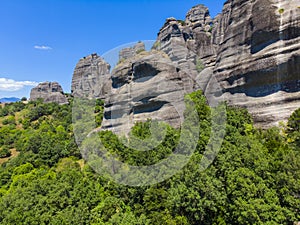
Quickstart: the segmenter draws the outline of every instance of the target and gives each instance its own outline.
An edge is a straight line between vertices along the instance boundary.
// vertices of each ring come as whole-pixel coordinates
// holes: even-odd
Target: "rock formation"
[[[144,120],[149,117],[167,121],[174,126],[179,126],[178,119],[181,115],[183,99],[180,95],[200,88],[205,89],[210,79],[217,80],[223,92],[222,97],[226,97],[228,103],[248,108],[252,114],[257,125],[265,128],[278,124],[279,121],[286,120],[294,110],[300,107],[300,10],[298,0],[227,0],[221,13],[212,19],[209,14],[208,8],[202,5],[195,6],[188,12],[184,21],[173,18],[168,18],[158,34],[157,40],[151,52],[142,52],[145,48],[143,44],[139,42],[135,47],[123,49],[119,54],[120,62],[110,75],[110,66],[101,58],[95,54],[91,55],[80,60],[75,69],[72,82],[72,94],[78,97],[101,98],[105,100],[105,113],[102,128],[115,129],[115,132],[128,131],[135,121]],[[171,106],[172,101],[178,105],[179,110]]]
[[[167,55],[156,51],[146,52],[130,58],[116,66],[112,73],[112,90],[109,97],[106,100],[104,118],[102,128],[107,129],[111,129],[116,133],[122,133],[126,134],[136,121],[144,121],[148,118],[155,120],[167,122],[175,127],[180,127],[180,120],[183,116],[184,107],[184,94],[192,92],[193,82],[188,73],[184,72],[174,65]]]
[[[254,117],[255,122],[260,126],[265,127],[276,125],[279,121],[287,119],[294,110],[300,107],[300,16],[299,1],[293,0],[289,1],[277,0],[237,1],[232,0],[225,3],[222,13],[216,20],[216,26],[213,31],[213,43],[218,46],[216,64],[214,67],[214,75],[218,80],[222,86],[229,103],[235,105],[239,105],[247,108]]]
[[[67,98],[65,96],[62,88],[59,83],[55,82],[45,82],[38,84],[38,86],[32,89],[30,95],[30,100],[36,100],[40,98],[46,103],[54,102],[60,104],[67,104],[68,102]]]
[[[119,61],[122,62],[122,61],[127,59],[133,57],[143,51],[145,51],[145,44],[143,42],[139,42],[137,43],[132,47],[125,48],[120,51],[119,54]]]
[[[108,93],[111,87],[110,72],[110,65],[106,62],[100,57],[95,53],[90,55],[79,60],[77,64],[72,78],[72,82],[71,91],[72,95],[76,97],[99,98],[105,99],[105,97]]]
[[[242,106],[248,108],[258,126],[269,127],[277,124],[282,120],[286,120],[293,111],[300,107],[300,73],[300,10],[296,0],[287,1],[279,0],[266,0],[254,1],[228,0],[224,5],[223,12],[211,21],[207,7],[201,5],[195,6],[188,12],[185,21],[178,21],[173,18],[168,20],[158,34],[156,48],[167,53],[174,63],[185,65],[185,68],[194,68],[186,65],[191,62],[198,63],[203,63],[206,67],[211,68],[212,74],[218,81],[229,104]],[[196,79],[203,78],[198,75]]]

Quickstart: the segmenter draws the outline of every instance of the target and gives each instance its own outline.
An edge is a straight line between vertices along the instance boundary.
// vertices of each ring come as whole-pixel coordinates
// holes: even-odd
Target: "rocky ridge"
[[[69,102],[64,94],[63,90],[59,83],[55,82],[43,82],[39,84],[36,87],[31,90],[30,96],[30,100],[32,100],[43,99],[45,103],[56,102],[54,103],[62,104],[66,104]]]
[[[111,74],[112,84],[112,89],[110,95],[106,100],[104,118],[102,125],[102,129],[110,129],[117,133],[128,133],[136,121],[144,121],[148,118],[155,120],[167,122],[176,128],[180,127],[180,120],[183,116],[184,107],[184,94],[189,93],[193,90],[193,81],[186,72],[182,71],[172,63],[168,56],[160,52],[154,51],[142,53],[126,60],[115,67]]]
[[[119,53],[119,61],[121,62],[129,58],[131,58],[143,51],[145,51],[145,44],[143,42],[140,42],[136,43],[133,47],[129,47],[122,49]]]
[[[293,111],[300,107],[300,80],[299,70],[300,44],[300,10],[296,0],[289,1],[269,0],[254,1],[228,0],[224,5],[222,13],[211,20],[207,7],[200,5],[193,7],[187,14],[185,22],[173,19],[168,19],[163,27],[159,32],[156,45],[158,49],[167,53],[175,63],[185,63],[192,61],[196,64],[202,64],[211,69],[212,75],[204,74],[208,77],[212,76],[217,79],[229,104],[246,107],[252,114],[257,125],[266,128],[277,124],[282,120],[286,120]],[[204,80],[201,72],[195,79]],[[183,58],[188,59],[188,55],[193,57],[184,62]],[[180,51],[180,57],[177,56]]]
[[[113,129],[118,133],[122,131],[128,131],[135,121],[140,121],[150,117],[163,119],[174,126],[179,126],[178,119],[181,115],[181,110],[172,107],[171,100],[181,108],[183,99],[180,94],[187,93],[200,88],[204,90],[211,79],[216,79],[223,93],[215,97],[224,97],[229,104],[245,107],[252,113],[256,125],[264,128],[277,125],[279,121],[286,120],[295,109],[300,107],[299,59],[300,55],[300,8],[296,0],[287,1],[279,0],[229,0],[224,3],[223,11],[213,19],[210,17],[208,8],[202,5],[195,6],[188,12],[184,21],[173,18],[168,18],[158,34],[157,40],[153,47],[153,51],[147,53],[143,51],[143,44],[139,43],[135,47],[124,49],[119,53],[120,63],[110,74],[110,66],[100,57],[94,54],[80,60],[75,69],[72,81],[72,94],[76,97],[101,98],[105,100],[105,113],[102,128]]]

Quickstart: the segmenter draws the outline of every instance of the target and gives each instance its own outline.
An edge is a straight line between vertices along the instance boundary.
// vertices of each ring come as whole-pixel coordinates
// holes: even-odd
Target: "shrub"
[[[8,147],[7,146],[3,146],[0,150],[0,158],[4,158],[12,156],[11,155],[11,153]]]
[[[161,45],[160,41],[157,41],[153,44],[152,49],[156,49],[156,50],[160,48],[161,46]]]
[[[11,115],[9,116],[8,117],[4,119],[2,123],[4,124],[2,125],[14,124],[15,125],[16,124],[14,116]]]
[[[183,26],[187,25],[186,24],[185,21],[181,20],[177,20],[177,22]]]
[[[196,69],[199,74],[205,67],[203,64],[203,62],[199,59],[197,59],[196,64]]]
[[[140,49],[136,51],[136,54],[141,54],[139,53],[146,51],[144,49]]]

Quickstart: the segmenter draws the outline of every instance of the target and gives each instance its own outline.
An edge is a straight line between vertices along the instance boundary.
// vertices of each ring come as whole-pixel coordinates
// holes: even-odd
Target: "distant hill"
[[[7,98],[0,98],[0,102],[3,103],[7,103],[20,101],[20,99],[15,97],[11,97]]]

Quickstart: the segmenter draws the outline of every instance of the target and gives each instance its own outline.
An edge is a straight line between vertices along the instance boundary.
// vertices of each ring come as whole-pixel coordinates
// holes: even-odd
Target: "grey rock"
[[[138,43],[135,47],[123,49],[119,54],[120,62],[110,75],[110,66],[95,53],[80,60],[75,69],[72,81],[72,94],[79,97],[100,98],[105,99],[105,113],[102,128],[113,130],[117,133],[127,133],[136,121],[142,121],[148,118],[160,119],[167,122],[176,127],[180,127],[180,120],[184,106],[183,95],[197,89],[202,89],[209,97],[208,101],[212,102],[219,97],[224,98],[230,104],[247,108],[253,116],[256,125],[265,128],[276,125],[281,121],[285,121],[295,109],[300,108],[300,11],[297,0],[262,0],[258,1],[242,0],[227,0],[224,5],[222,12],[213,19],[209,15],[207,7],[200,5],[195,6],[188,12],[184,21],[168,18],[160,30],[152,52],[148,53],[144,51],[144,43]],[[203,71],[199,63],[206,67]]]
[[[108,95],[111,88],[110,70],[110,66],[107,62],[95,53],[81,59],[80,59],[76,66],[73,74],[72,81],[71,92],[74,97],[89,98],[98,98],[105,99],[106,95]]]
[[[300,81],[300,59],[300,11],[297,0],[286,1],[280,0],[265,0],[257,1],[227,0],[224,5],[222,13],[211,19],[207,7],[200,5],[195,6],[188,12],[184,24],[173,18],[168,19],[159,32],[156,45],[158,49],[165,52],[176,65],[189,71],[199,84],[195,88],[207,87],[204,81],[216,80],[224,93],[222,97],[226,97],[229,104],[246,107],[252,113],[256,125],[266,128],[287,119],[294,110],[300,107]],[[201,61],[210,70],[200,74],[196,71],[194,65]]]
[[[112,130],[116,133],[121,134],[127,134],[135,122],[145,121],[149,118],[160,121],[166,122],[175,127],[180,127],[183,116],[183,112],[185,107],[184,102],[184,95],[192,91],[193,84],[193,80],[188,74],[181,70],[163,53],[152,51],[152,52],[141,54],[127,60],[116,67],[112,72],[112,79],[113,89],[108,99],[106,99],[104,118],[101,128]]]
[[[32,89],[30,95],[30,100],[36,100],[40,98],[46,103],[54,102],[60,104],[67,104],[68,102],[67,98],[65,96],[62,88],[59,83],[55,82],[45,82],[38,84],[38,86]]]
[[[216,64],[214,68],[214,75],[221,85],[230,104],[242,106],[248,108],[254,118],[255,123],[259,126],[265,128],[272,126],[289,117],[294,110],[300,107],[300,10],[298,7],[298,1],[294,0],[289,1],[275,0],[247,1],[236,1],[230,0],[225,3],[222,13],[216,19],[216,25],[212,33],[214,44],[218,45],[217,52]],[[278,9],[284,9],[283,13]]]
[[[143,42],[139,42],[132,47],[125,48],[120,51],[119,54],[119,60],[120,62],[129,58],[133,57],[139,53],[143,51],[145,51],[145,44]]]

